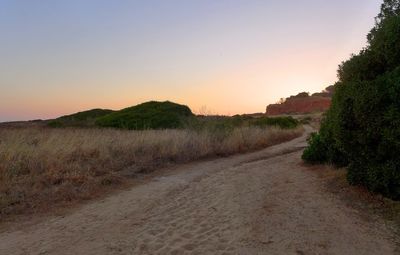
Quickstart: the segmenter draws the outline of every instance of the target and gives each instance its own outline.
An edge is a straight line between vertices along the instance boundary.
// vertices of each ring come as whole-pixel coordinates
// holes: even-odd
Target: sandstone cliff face
[[[271,116],[275,115],[292,114],[304,114],[316,112],[323,112],[329,109],[331,102],[331,98],[326,97],[310,96],[312,97],[296,98],[291,98],[287,99],[284,103],[278,104],[274,104],[268,105],[266,110],[266,114]]]

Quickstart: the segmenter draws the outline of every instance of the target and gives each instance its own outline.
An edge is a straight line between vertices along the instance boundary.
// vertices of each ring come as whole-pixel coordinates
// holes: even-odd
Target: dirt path
[[[146,183],[99,201],[92,202],[64,217],[54,217],[44,222],[19,230],[8,230],[0,233],[0,254],[173,254],[394,254],[395,245],[392,241],[392,236],[382,222],[373,222],[363,219],[356,210],[347,206],[334,194],[327,191],[316,174],[300,163],[301,148],[305,145],[305,136],[295,140],[254,153],[181,166]]]

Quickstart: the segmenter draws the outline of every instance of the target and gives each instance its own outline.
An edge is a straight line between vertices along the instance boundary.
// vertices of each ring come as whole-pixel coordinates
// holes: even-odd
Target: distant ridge
[[[275,104],[271,104],[267,106],[266,110],[266,114],[270,116],[282,115],[289,114],[304,114],[320,112],[324,112],[330,108],[331,103],[331,99],[333,95],[334,91],[334,86],[328,86],[323,92],[315,93],[310,96],[308,92],[302,92],[294,96],[291,96],[285,99],[281,99],[279,103]]]

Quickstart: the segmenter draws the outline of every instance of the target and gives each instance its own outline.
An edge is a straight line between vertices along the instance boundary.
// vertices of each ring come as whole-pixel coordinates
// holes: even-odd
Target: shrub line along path
[[[307,136],[311,130],[307,127],[307,132],[300,138],[253,153],[178,166],[159,175],[144,183],[110,196],[104,199],[91,202],[63,216],[55,216],[30,226],[19,228],[8,227],[0,232],[0,254],[192,254],[394,254],[396,248],[392,235],[381,220],[370,221],[360,216],[358,211],[350,207],[335,194],[328,191],[317,174],[302,164],[300,158]]]

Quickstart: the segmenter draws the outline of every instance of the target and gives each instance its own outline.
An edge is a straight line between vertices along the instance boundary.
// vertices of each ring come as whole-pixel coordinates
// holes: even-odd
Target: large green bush
[[[395,199],[400,199],[400,62],[400,0],[385,0],[375,26],[368,36],[368,45],[357,55],[352,56],[349,60],[340,65],[338,73],[339,80],[336,85],[335,93],[333,97],[332,106],[324,118],[318,135],[313,135],[309,141],[309,147],[304,151],[303,160],[316,163],[325,162],[341,166],[348,165],[348,179],[350,183],[364,185],[371,190],[382,193]]]
[[[188,117],[194,116],[189,107],[167,101],[165,102],[161,102],[151,101],[121,110],[107,115],[97,119],[96,125],[103,127],[110,127],[136,130],[151,129],[158,129],[181,128],[183,127]]]

